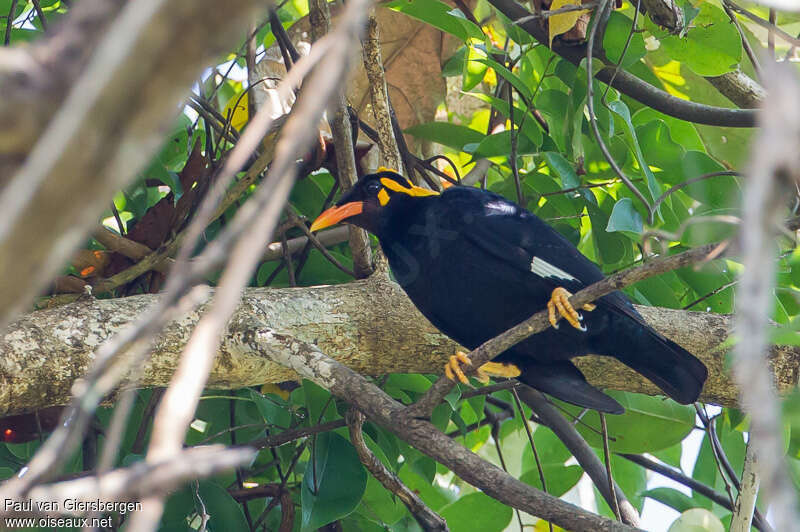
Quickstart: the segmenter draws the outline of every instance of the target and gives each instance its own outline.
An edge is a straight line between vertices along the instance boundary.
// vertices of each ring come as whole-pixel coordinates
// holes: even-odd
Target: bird
[[[320,214],[310,227],[313,232],[345,221],[376,235],[394,277],[417,308],[442,333],[471,350],[546,308],[552,326],[514,345],[480,368],[477,375],[484,381],[490,376],[512,378],[564,402],[610,414],[620,414],[625,411],[618,401],[589,384],[571,359],[590,354],[613,357],[647,378],[678,403],[689,404],[697,400],[707,377],[707,368],[699,359],[649,326],[622,292],[614,291],[577,310],[567,301],[572,293],[605,278],[600,268],[538,216],[497,194],[476,187],[455,185],[445,188],[441,193],[418,186],[396,171],[382,167],[375,172],[361,177],[333,206]],[[443,373],[452,380],[469,383],[464,371],[470,359],[461,351],[448,359]]]

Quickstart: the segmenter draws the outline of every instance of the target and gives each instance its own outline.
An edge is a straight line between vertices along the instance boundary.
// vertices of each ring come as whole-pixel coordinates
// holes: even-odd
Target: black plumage
[[[562,287],[572,293],[603,278],[601,270],[564,238],[535,215],[496,194],[471,187],[452,186],[439,195],[412,185],[407,179],[393,172],[383,171],[363,177],[338,203],[315,222],[313,230],[343,220],[367,229],[378,237],[395,277],[419,310],[442,332],[471,350],[547,307],[555,289]],[[645,376],[676,401],[685,404],[696,401],[707,376],[707,369],[697,358],[647,325],[625,295],[616,291],[598,300],[594,311],[581,311],[580,329],[564,321],[528,338],[495,358],[495,362],[512,364],[520,370],[519,380],[564,401],[610,413],[624,412],[618,402],[588,384],[570,358],[587,354],[610,355]]]

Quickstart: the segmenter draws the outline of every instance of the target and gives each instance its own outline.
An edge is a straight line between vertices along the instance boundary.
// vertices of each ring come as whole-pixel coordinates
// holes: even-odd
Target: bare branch
[[[749,532],[756,508],[756,502],[759,489],[760,481],[757,471],[756,458],[753,445],[748,441],[739,492],[737,499],[734,506],[729,532]]]
[[[370,451],[364,440],[362,430],[364,415],[359,411],[352,409],[347,412],[347,420],[349,427],[350,439],[362,463],[367,469],[385,488],[396,496],[403,502],[422,528],[427,531],[449,531],[444,519],[426,506],[424,502],[413,492]]]
[[[385,165],[403,174],[403,167],[401,155],[394,134],[388,100],[388,93],[383,63],[381,58],[379,29],[376,18],[372,15],[368,19],[367,35],[362,41],[365,70],[369,81],[373,114],[374,114],[379,136],[379,146]]]

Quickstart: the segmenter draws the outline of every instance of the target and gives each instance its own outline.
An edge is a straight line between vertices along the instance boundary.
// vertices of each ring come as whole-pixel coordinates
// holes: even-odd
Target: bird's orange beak
[[[354,216],[363,212],[363,202],[357,201],[347,203],[340,206],[331,207],[320,214],[312,224],[310,228],[311,231],[317,231],[334,225],[350,217]]]

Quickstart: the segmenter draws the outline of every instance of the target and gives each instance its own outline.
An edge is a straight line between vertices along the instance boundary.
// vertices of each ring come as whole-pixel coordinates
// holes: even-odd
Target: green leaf
[[[388,376],[384,386],[388,393],[388,388],[396,388],[421,394],[427,391],[432,384],[430,380],[421,374],[411,374],[393,373]]]
[[[610,15],[603,39],[603,47],[609,60],[614,64],[618,64],[624,50],[625,52],[622,62],[620,66],[624,69],[628,68],[645,56],[646,52],[644,41],[641,33],[634,32],[626,51],[625,46],[632,29],[632,20],[618,12],[614,11]]]
[[[396,0],[385,5],[389,8],[400,12],[429,24],[440,30],[455,36],[464,41],[470,38],[480,39],[484,38],[482,30],[472,22],[460,16],[455,15],[451,7],[438,0]]]
[[[442,68],[441,73],[442,77],[454,77],[463,75],[464,65],[467,54],[467,46],[462,46],[448,59]]]
[[[312,219],[316,217],[328,194],[317,182],[309,176],[308,178],[300,179],[296,181],[291,193],[289,201],[300,214]]]
[[[463,150],[464,146],[470,144],[479,144],[485,136],[484,134],[468,127],[447,122],[437,122],[420,123],[405,130],[405,132],[418,138],[438,143],[451,148],[459,150]]]
[[[692,473],[693,478],[703,483],[712,487],[716,485],[718,478],[717,464],[714,453],[710,445],[707,433],[703,438],[700,448]],[[708,509],[712,509],[714,503],[696,492],[694,492],[692,498],[694,502],[694,506]]]
[[[360,502],[366,488],[367,476],[352,445],[345,438],[334,432],[317,435],[311,458],[306,467],[301,490],[301,528],[303,532],[314,530],[324,525],[347,515],[355,509]],[[234,528],[243,531],[247,528]]]
[[[370,516],[373,520],[390,525],[397,523],[407,513],[406,508],[402,501],[390,492],[378,481],[372,475],[368,475],[366,487],[363,497],[358,508],[357,512],[365,516]]]
[[[669,528],[667,532],[724,532],[725,529],[721,521],[713,513],[708,510],[700,508],[694,508],[684,512]]]
[[[207,481],[205,482],[201,481],[198,490],[198,494],[201,499],[210,518],[208,522],[208,530],[222,532],[232,530],[247,530],[248,525],[240,504],[223,488],[216,483]]]
[[[626,137],[630,146],[633,150],[642,172],[644,173],[648,189],[651,195],[651,199],[655,201],[661,195],[661,188],[655,178],[641,149],[631,118],[630,112],[627,106],[620,100],[609,102],[608,108],[622,119],[627,127],[625,129]]]
[[[473,159],[500,157],[509,157],[511,153],[511,131],[503,131],[485,137],[478,145],[472,153]],[[520,135],[519,131],[515,131],[517,142],[517,155],[536,153],[539,149],[524,135]]]
[[[250,396],[266,422],[274,426],[286,429],[290,426],[292,417],[289,404],[280,397],[274,394],[264,395],[255,390],[251,389]]]
[[[581,183],[579,178],[572,164],[563,157],[560,153],[554,152],[545,152],[543,155],[545,160],[549,166],[561,180],[562,189],[573,188],[578,187]]]
[[[480,492],[476,492],[462,496],[455,502],[444,508],[440,513],[445,520],[451,532],[472,532],[476,531],[487,532],[502,532],[510,522],[513,515],[512,509],[496,500]]]
[[[537,146],[541,146],[543,139],[542,130],[536,122],[531,119],[526,109],[522,108],[514,104],[514,124],[519,128],[522,133],[526,135],[531,142]],[[507,101],[487,94],[473,92],[468,94],[476,98],[489,104],[500,112],[503,116],[510,117],[510,109]]]
[[[650,148],[657,148],[657,145],[647,145],[639,128],[653,121],[662,121],[668,129],[668,133],[675,143],[687,150],[705,151],[705,146],[693,123],[686,122],[659,112],[649,107],[643,107],[634,113],[632,118],[634,125],[636,125],[640,140],[645,150],[650,154]]]
[[[463,67],[463,77],[462,90],[467,92],[471,90],[482,81],[488,69],[487,65],[483,60],[488,57],[484,48],[482,40],[470,39],[468,43],[467,54]]]
[[[457,500],[457,496],[453,491],[433,483],[408,467],[404,467],[399,474],[400,479],[409,489],[418,494],[423,501],[433,510],[438,512],[447,505]]]
[[[608,443],[613,452],[641,454],[667,448],[683,440],[694,427],[695,411],[691,406],[680,405],[671,400],[632,393],[610,391],[606,393],[619,401],[626,410],[624,415],[606,416],[609,437],[614,439]],[[589,444],[596,448],[602,448],[602,438],[599,431],[600,423],[598,415],[594,410],[583,415],[583,423],[576,426]],[[568,404],[567,409],[577,416],[582,409]]]
[[[668,448],[652,452],[651,454],[658,459],[665,463],[673,466],[679,468],[681,467],[682,447],[680,443]]]
[[[161,525],[163,530],[187,530],[186,518],[204,511],[209,517],[207,529],[211,531],[222,532],[230,530],[249,530],[248,524],[240,505],[224,488],[214,482],[202,480],[197,484],[190,485],[177,492],[168,499]]]
[[[740,188],[736,176],[715,176],[691,184],[681,189],[691,197],[714,208],[723,208],[739,204]],[[681,161],[683,174],[687,180],[691,178],[726,170],[723,166],[704,153],[696,151],[687,151]]]
[[[686,152],[683,146],[672,139],[671,130],[663,120],[651,120],[644,125],[638,126],[636,130],[641,147],[648,155],[648,162],[653,166],[663,170],[658,173],[659,179],[668,184],[673,185],[684,181],[687,177],[682,173],[681,162]]]
[[[597,262],[605,267],[610,267],[620,262],[625,258],[627,249],[631,245],[629,239],[618,233],[611,233],[605,230],[608,225],[609,218],[603,207],[612,200],[607,194],[598,193],[602,198],[602,202],[599,206],[591,202],[586,203],[587,210],[591,221],[592,231],[592,237],[597,255]]]
[[[530,87],[526,83],[525,81],[502,64],[489,57],[487,57],[481,60],[487,65],[494,69],[496,73],[507,81],[529,102],[534,97]]]
[[[646,489],[647,479],[647,473],[644,468],[619,456],[612,454],[610,462],[611,464],[612,475],[633,506],[641,512],[644,502],[644,498],[643,494]],[[600,512],[608,517],[613,518],[613,513],[604,499],[600,496],[595,486],[596,499]],[[599,459],[603,460],[602,451],[597,451]],[[615,416],[607,416],[608,419]]]
[[[568,122],[564,119],[565,111],[571,105],[569,96],[565,93],[559,90],[548,89],[540,92],[535,99],[535,108],[542,113],[548,126],[550,136],[562,152],[566,150],[566,138]]]
[[[330,392],[310,380],[304,379],[302,383],[305,399],[305,405],[309,415],[311,424],[317,424],[322,422],[331,420],[338,417],[336,413],[335,403],[332,399]]]
[[[638,237],[643,231],[643,221],[641,216],[633,205],[633,201],[629,198],[622,198],[616,202],[613,209],[606,228],[606,232],[616,232],[618,231],[635,233]]]
[[[308,259],[298,279],[299,284],[308,286],[312,285],[329,284],[336,284],[351,281],[352,277],[338,268],[332,263],[317,249],[312,249],[309,254]],[[329,254],[338,260],[345,267],[352,270],[352,258],[334,250],[329,250]],[[288,277],[282,277],[280,274],[272,286],[280,286],[277,279],[285,280],[283,286],[288,286]],[[282,275],[286,275],[285,270]]]
[[[741,39],[736,28],[722,9],[708,2],[700,4],[700,11],[687,33],[686,37],[670,36],[661,39],[661,47],[673,60],[683,63],[695,73],[701,76],[720,76],[737,68],[742,56],[742,46]]]
[[[662,487],[657,487],[644,492],[643,496],[651,498],[676,510],[682,512],[694,508],[694,502],[690,497],[683,493],[672,488]]]

